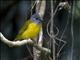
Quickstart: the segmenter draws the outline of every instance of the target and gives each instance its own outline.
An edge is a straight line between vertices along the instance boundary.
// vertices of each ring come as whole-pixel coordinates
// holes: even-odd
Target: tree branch
[[[21,40],[15,41],[11,41],[5,38],[1,32],[0,31],[0,35],[1,41],[9,46],[19,46],[30,43],[34,43],[33,42],[31,39],[25,40],[27,39],[20,41]]]
[[[21,46],[27,44],[31,44],[32,45],[37,49],[41,51],[43,51],[49,53],[50,53],[50,50],[46,48],[42,47],[37,44],[33,43],[35,42],[30,39],[21,40],[20,42],[20,40],[16,41],[11,41],[5,38],[1,32],[0,33],[0,37],[1,39],[0,40],[4,43],[11,47],[16,46],[14,47],[19,46]]]

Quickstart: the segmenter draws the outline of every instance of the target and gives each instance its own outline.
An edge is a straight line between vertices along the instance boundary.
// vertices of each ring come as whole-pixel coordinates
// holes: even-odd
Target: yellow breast
[[[41,24],[38,24],[34,22],[31,22],[27,24],[29,25],[25,27],[25,31],[23,33],[21,29],[21,33],[16,37],[16,39],[20,39],[20,40],[24,39],[33,38],[37,37],[39,33],[41,28]],[[27,28],[26,29],[26,27],[27,27]]]
[[[38,34],[40,31],[41,26],[35,23],[30,23],[27,29],[27,31],[26,29],[22,35],[22,38],[35,38]]]

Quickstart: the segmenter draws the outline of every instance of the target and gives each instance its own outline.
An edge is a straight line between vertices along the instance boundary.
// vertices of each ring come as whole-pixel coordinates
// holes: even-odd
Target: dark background
[[[54,19],[54,24],[58,27],[60,32],[59,31],[58,38],[60,38],[66,25],[68,19],[68,21],[67,28],[64,34],[63,38],[66,42],[67,40],[67,43],[63,50],[61,52],[60,56],[57,58],[60,60],[70,60],[72,59],[70,58],[74,58],[72,60],[76,60],[80,60],[80,1],[75,1],[75,5],[73,6],[73,1],[71,0],[72,1],[68,1],[71,6],[71,8],[75,7],[73,8],[75,8],[73,20],[74,20],[73,26],[73,30],[74,42],[71,34],[71,31],[72,33],[71,29],[72,13],[69,14],[68,11],[67,11],[64,9],[60,10],[62,11],[57,12],[57,13]],[[21,27],[30,15],[31,3],[30,1],[22,0],[23,1],[19,0],[13,0],[7,1],[9,0],[4,1],[6,0],[1,0],[0,3],[0,32],[2,32],[5,37],[10,40],[14,40],[14,39],[18,32]],[[1,55],[1,60],[30,60],[26,58],[30,57],[31,58],[29,53],[25,45],[24,46],[11,48],[7,46],[7,45],[0,41],[1,53],[0,51]],[[50,1],[47,1],[46,13],[44,17],[43,26],[44,33],[44,37],[45,37],[47,41],[49,38],[46,31],[46,25],[50,19]],[[72,40],[73,42],[73,57],[72,57],[71,56],[71,52]],[[57,5],[60,1],[57,0],[56,4],[54,6],[55,8],[53,9],[55,9]],[[46,45],[44,42],[44,46],[46,47]],[[69,20],[68,18],[69,15]],[[72,8],[71,10],[72,12]]]

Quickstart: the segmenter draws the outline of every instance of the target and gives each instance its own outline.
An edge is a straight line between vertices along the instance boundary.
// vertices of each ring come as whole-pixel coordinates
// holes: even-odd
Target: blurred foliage
[[[77,19],[78,18],[80,17],[80,1],[76,1],[75,11],[75,15]]]

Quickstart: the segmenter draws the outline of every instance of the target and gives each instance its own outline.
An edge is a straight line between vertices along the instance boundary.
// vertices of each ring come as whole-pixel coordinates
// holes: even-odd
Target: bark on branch
[[[0,31],[0,40],[7,45],[12,47],[15,46],[16,47],[17,46],[21,46],[27,44],[31,44],[32,45],[37,49],[44,52],[50,53],[50,50],[46,48],[42,47],[37,44],[33,43],[35,42],[30,39],[21,40],[20,42],[20,40],[16,41],[11,41],[4,37],[2,33]]]

